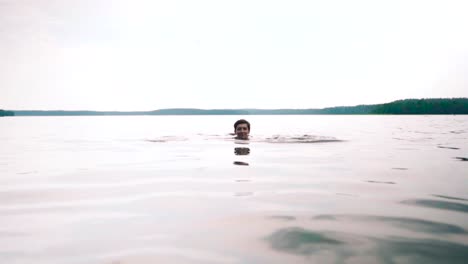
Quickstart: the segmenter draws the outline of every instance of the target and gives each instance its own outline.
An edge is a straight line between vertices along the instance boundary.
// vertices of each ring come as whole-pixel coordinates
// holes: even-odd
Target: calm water
[[[468,263],[468,160],[468,120],[468,116],[250,116],[253,137],[249,145],[234,141],[229,136],[237,116],[136,116],[132,117],[22,117],[0,118],[0,263],[102,263],[106,264],[149,263]]]

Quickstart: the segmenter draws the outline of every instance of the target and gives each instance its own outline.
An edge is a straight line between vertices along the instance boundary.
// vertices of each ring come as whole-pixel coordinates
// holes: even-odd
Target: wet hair
[[[247,120],[243,119],[239,119],[241,120],[236,121],[234,125],[235,130],[236,130],[238,125],[243,124],[247,124],[247,126],[250,132],[250,124]]]

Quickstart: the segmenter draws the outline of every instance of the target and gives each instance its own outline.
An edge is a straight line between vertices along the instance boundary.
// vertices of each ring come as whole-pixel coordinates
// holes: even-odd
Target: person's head
[[[250,131],[250,124],[247,120],[243,119],[239,119],[241,120],[236,121],[234,125],[236,137],[238,139],[248,139]]]

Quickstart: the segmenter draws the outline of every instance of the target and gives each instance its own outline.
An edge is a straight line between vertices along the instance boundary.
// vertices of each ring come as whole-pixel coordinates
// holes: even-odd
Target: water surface
[[[91,116],[87,117],[4,117],[0,122],[0,263],[277,263],[467,263],[468,256],[468,116],[250,116],[252,140],[247,142],[233,140],[230,134],[237,116]]]

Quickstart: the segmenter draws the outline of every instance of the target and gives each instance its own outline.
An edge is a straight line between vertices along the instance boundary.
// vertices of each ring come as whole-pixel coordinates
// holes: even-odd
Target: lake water
[[[468,263],[468,138],[468,116],[246,116],[252,125],[250,143],[236,142],[228,134],[232,132],[236,116],[92,116],[88,117],[0,117],[0,263],[84,263],[98,264],[161,263]]]

